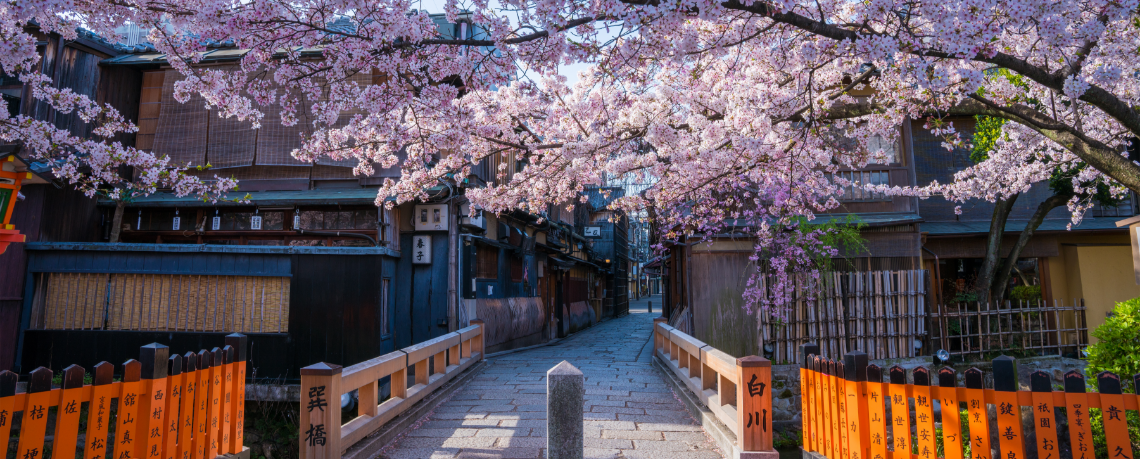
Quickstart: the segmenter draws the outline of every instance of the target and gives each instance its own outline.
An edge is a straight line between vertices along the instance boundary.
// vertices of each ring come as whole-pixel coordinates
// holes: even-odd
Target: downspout
[[[459,251],[458,236],[458,206],[456,200],[449,200],[448,207],[449,218],[448,231],[448,241],[449,245],[448,260],[448,301],[449,305],[448,312],[448,326],[449,332],[454,331],[459,329],[459,323],[458,308],[460,303],[457,285],[459,276],[458,268],[459,268],[457,253]]]

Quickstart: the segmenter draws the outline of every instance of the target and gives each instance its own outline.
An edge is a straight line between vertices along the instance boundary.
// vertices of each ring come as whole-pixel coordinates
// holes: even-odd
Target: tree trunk
[[[121,201],[117,202],[113,216],[112,226],[110,236],[110,243],[118,243],[122,227],[122,221],[125,209],[125,202]]]
[[[1033,235],[1047,214],[1055,208],[1064,205],[1072,196],[1055,194],[1040,203],[1008,255],[997,270],[995,279],[991,287],[991,297],[997,305],[1004,301],[1007,284],[1021,252]]]
[[[997,268],[1001,258],[1000,252],[1002,239],[1008,217],[1019,194],[1015,194],[1004,200],[998,200],[995,205],[992,221],[986,244],[986,251],[982,267],[976,282],[975,289],[980,303],[985,303],[990,300],[989,296]]]

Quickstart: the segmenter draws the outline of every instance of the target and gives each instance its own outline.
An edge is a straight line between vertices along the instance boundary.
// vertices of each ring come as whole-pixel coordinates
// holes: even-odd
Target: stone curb
[[[382,449],[387,446],[406,430],[438,406],[484,370],[487,365],[485,360],[481,360],[463,372],[454,379],[430,394],[403,413],[387,423],[377,431],[369,435],[351,447],[342,455],[342,459],[369,459],[377,457]]]

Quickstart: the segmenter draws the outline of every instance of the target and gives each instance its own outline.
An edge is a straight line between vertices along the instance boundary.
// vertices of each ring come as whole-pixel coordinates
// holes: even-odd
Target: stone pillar
[[[582,459],[584,454],[584,374],[568,362],[564,361],[547,372],[547,437],[548,459]]]

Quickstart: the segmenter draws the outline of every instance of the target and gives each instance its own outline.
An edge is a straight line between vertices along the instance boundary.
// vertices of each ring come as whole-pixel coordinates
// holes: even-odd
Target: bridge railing
[[[1077,369],[1064,374],[1063,390],[1053,390],[1052,375],[1039,370],[1030,375],[1030,391],[1019,390],[1017,362],[1006,355],[993,360],[993,389],[984,388],[985,372],[974,367],[964,372],[964,387],[958,387],[958,373],[948,366],[934,372],[921,366],[911,370],[911,383],[907,383],[907,371],[898,365],[888,368],[889,382],[883,382],[883,369],[869,363],[863,352],[848,353],[841,362],[815,356],[819,349],[810,343],[800,347],[804,355],[801,376],[804,450],[833,459],[880,459],[905,457],[919,459],[990,459],[992,448],[1001,453],[993,459],[1026,459],[1034,448],[1039,459],[1062,457],[1059,435],[1067,432],[1073,459],[1093,459],[1098,448],[1107,448],[1107,458],[1135,458],[1130,441],[1127,410],[1138,410],[1139,395],[1123,393],[1124,380],[1109,371],[1096,375],[1096,392],[1088,393],[1084,375]],[[1106,444],[1096,445],[1093,440],[1094,423],[1103,428]],[[933,405],[938,403],[942,416],[937,425]],[[992,425],[987,412],[996,413],[996,425]],[[1140,374],[1133,377],[1133,388],[1140,384]],[[1099,419],[1089,409],[1100,409]],[[1068,413],[1056,416],[1057,407]],[[1035,435],[1035,441],[1027,441],[1026,435]],[[965,423],[959,413],[966,410]],[[991,438],[998,438],[997,444],[991,444]]]
[[[336,364],[318,363],[301,369],[301,392],[299,441],[300,459],[327,459],[340,458],[342,454],[355,444],[377,430],[484,357],[484,323],[480,320],[472,320],[470,326],[454,332],[344,368]],[[340,405],[341,396],[358,390],[358,416],[346,422],[342,420]],[[379,380],[390,376],[391,397],[380,402]],[[408,367],[414,368],[414,380],[409,382]]]
[[[656,318],[654,325],[654,344],[655,354],[688,388],[736,437],[736,445],[742,453],[759,452],[776,454],[773,448],[771,376],[771,362],[761,357],[751,356],[735,358],[700,341],[666,324],[665,318]]]

